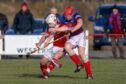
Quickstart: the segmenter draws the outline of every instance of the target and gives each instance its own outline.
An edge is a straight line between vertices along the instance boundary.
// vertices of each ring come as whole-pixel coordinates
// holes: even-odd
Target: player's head
[[[71,20],[74,12],[74,8],[71,6],[66,6],[64,10],[64,15],[66,19],[67,20]]]
[[[55,14],[49,14],[46,18],[46,20],[45,20],[48,25],[50,28],[54,28],[57,24],[57,19]]]
[[[27,11],[28,9],[28,4],[25,2],[24,1],[21,5],[21,8],[23,12]]]
[[[112,8],[112,12],[113,14],[117,14],[119,12],[117,6],[115,4]]]

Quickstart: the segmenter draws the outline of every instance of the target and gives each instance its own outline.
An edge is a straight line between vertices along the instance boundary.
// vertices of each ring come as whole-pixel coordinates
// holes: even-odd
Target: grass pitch
[[[81,72],[77,73],[74,73],[75,66],[71,60],[67,58],[68,59],[64,58],[63,59],[59,61],[63,64],[63,67],[61,69],[55,68],[55,69],[50,75],[49,79],[45,80],[44,81],[41,77],[41,72],[39,68],[39,60],[34,59],[24,60],[26,59],[21,60],[17,59],[18,60],[4,60],[0,61],[0,84],[126,84],[126,62],[125,60],[121,60],[105,59],[93,59],[91,60],[91,64],[93,72],[94,79],[92,80],[87,80],[83,78],[86,76],[84,68]]]

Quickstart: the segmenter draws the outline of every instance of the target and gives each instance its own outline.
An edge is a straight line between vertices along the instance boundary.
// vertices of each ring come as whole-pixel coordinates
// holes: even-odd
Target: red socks
[[[44,69],[47,69],[47,65],[41,65],[40,63],[40,68],[43,74]]]
[[[77,65],[81,65],[82,64],[80,60],[76,54],[71,56],[70,57],[75,64]]]
[[[86,69],[87,76],[91,76],[92,78],[92,73],[90,65],[90,61],[89,61],[85,63],[84,62],[85,71]]]
[[[55,68],[55,64],[53,62],[50,62],[49,66],[48,64],[48,67],[50,70],[51,71]],[[57,62],[57,59],[53,58],[53,61],[56,62]]]

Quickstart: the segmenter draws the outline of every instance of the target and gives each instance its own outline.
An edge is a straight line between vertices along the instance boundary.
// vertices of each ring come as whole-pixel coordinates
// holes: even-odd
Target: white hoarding
[[[5,38],[5,49],[4,54],[7,54],[12,55],[10,54],[15,55],[24,55],[28,52],[33,51],[36,47],[36,43],[38,43],[38,42],[41,37],[42,36],[36,35],[6,35]],[[41,55],[42,53],[41,49],[40,51],[39,51],[33,55]],[[48,47],[48,48],[52,46],[52,44]]]

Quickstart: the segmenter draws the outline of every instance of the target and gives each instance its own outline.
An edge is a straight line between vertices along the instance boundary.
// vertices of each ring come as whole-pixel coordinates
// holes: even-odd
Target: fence
[[[39,40],[41,37],[40,35],[5,35],[4,38],[2,38],[0,39],[0,61],[2,57],[1,56],[4,55],[25,55],[29,52],[34,51],[36,49],[36,45],[35,45]],[[89,50],[88,52],[89,47],[88,47],[89,45],[88,38],[86,38],[86,45],[87,43],[85,52],[88,59],[88,55],[90,54],[88,54]],[[42,55],[43,53],[41,50],[37,52],[32,55]],[[46,49],[50,48],[52,45],[53,44],[49,45]],[[88,37],[88,31],[86,31],[86,37]],[[76,54],[78,50],[76,48],[75,50]],[[3,39],[4,39],[5,40],[3,44]],[[5,47],[4,51],[3,48],[4,47]],[[4,46],[3,45],[4,43]]]

